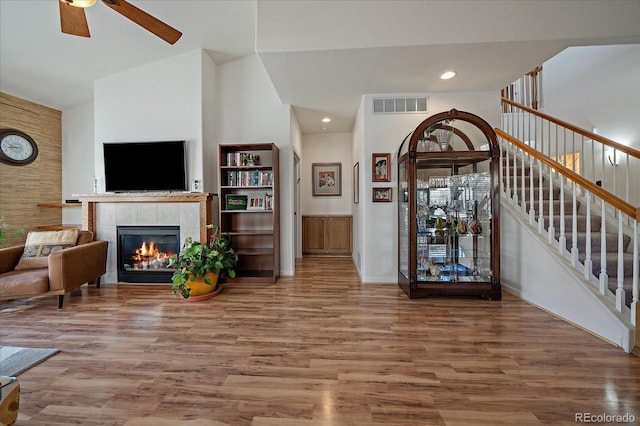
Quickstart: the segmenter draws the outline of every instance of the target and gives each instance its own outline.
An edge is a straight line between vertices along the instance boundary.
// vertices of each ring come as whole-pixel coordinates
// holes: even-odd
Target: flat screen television
[[[156,141],[152,142],[116,142],[103,144],[105,179],[105,191],[110,192],[143,192],[188,191],[188,186],[186,141]]]

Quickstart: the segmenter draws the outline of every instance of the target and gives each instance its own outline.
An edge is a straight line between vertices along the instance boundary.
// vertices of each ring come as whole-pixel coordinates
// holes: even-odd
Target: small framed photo
[[[341,175],[341,163],[313,163],[312,168],[313,196],[341,196],[341,188],[342,184]]]
[[[359,162],[356,162],[354,166],[353,167],[353,200],[354,204],[358,204],[359,202]]]
[[[384,187],[386,188],[373,188],[372,201],[375,202],[391,202],[392,198],[392,188],[388,187]]]
[[[372,153],[372,182],[390,182],[391,177],[390,174],[390,153]]]
[[[265,194],[251,194],[248,196],[247,209],[248,210],[265,210]]]

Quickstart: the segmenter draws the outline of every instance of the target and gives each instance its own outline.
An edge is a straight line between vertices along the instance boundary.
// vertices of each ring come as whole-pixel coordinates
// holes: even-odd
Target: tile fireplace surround
[[[217,198],[217,194],[207,193],[118,193],[116,194],[101,194],[75,195],[82,202],[82,229],[93,231],[97,239],[107,240],[109,244],[106,273],[102,278],[102,282],[109,283],[117,282],[117,226],[130,225],[138,225],[151,226],[155,225],[180,226],[180,242],[190,235],[194,240],[205,241],[207,237],[206,225],[212,223],[212,214],[213,200]]]

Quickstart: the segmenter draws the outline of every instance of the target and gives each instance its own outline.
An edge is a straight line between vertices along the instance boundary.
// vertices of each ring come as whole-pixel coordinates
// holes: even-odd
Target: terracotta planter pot
[[[188,302],[206,300],[219,294],[222,288],[221,286],[217,286],[219,274],[215,273],[207,272],[206,277],[209,278],[212,284],[210,285],[205,282],[203,277],[193,281],[190,279],[186,284],[191,288],[190,297],[184,300]]]

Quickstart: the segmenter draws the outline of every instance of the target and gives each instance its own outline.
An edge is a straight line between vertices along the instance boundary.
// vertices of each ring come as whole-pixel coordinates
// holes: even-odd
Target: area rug
[[[60,351],[59,349],[48,349],[0,346],[0,375],[5,376],[16,376],[42,362]]]

